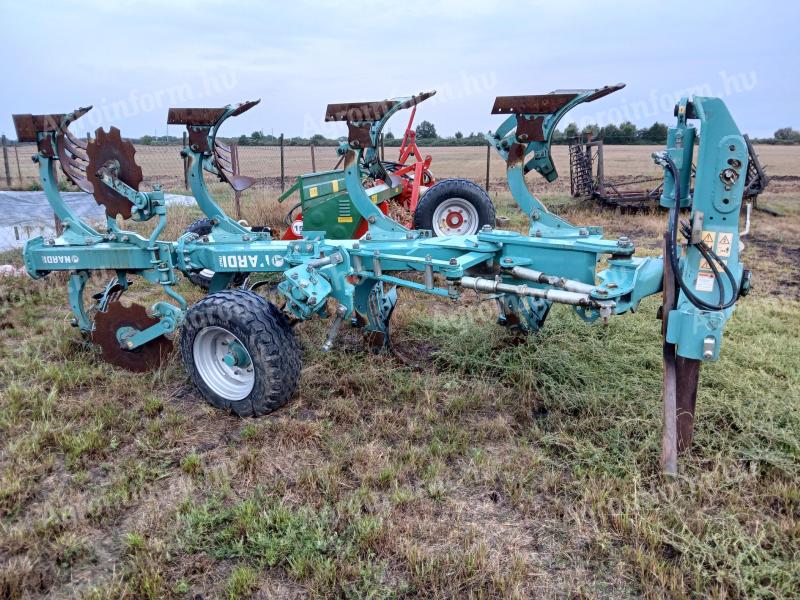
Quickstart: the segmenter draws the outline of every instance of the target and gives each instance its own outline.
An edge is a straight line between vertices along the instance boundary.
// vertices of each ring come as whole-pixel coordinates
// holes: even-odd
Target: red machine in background
[[[423,155],[417,143],[417,135],[413,127],[417,103],[433,96],[433,91],[415,97],[412,110],[400,144],[398,161],[380,160],[384,177],[365,176],[364,184],[371,199],[382,212],[409,228],[431,230],[435,236],[475,234],[484,224],[494,225],[495,211],[487,192],[473,182],[465,179],[447,179],[437,182],[430,169],[432,157]],[[299,177],[296,183],[279,198],[281,202],[298,191],[301,199],[289,212],[286,219],[287,227],[281,239],[301,239],[304,226],[316,231],[324,230],[331,239],[358,239],[367,231],[367,223],[357,212],[350,201],[344,181],[343,171],[337,171],[338,163],[333,171],[306,174]],[[388,100],[383,102],[331,105],[344,110],[370,109],[394,102]],[[377,122],[382,115],[375,115]]]

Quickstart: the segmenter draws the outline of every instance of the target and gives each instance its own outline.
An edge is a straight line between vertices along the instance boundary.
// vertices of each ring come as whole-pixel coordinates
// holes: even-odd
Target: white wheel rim
[[[469,235],[477,233],[479,226],[479,219],[478,212],[475,206],[467,200],[458,197],[446,199],[437,206],[433,215],[433,229],[436,236]]]
[[[251,357],[246,348],[237,337],[224,328],[213,326],[202,329],[195,337],[193,345],[193,354],[195,369],[205,384],[217,395],[230,401],[243,400],[253,391],[255,377]],[[231,357],[237,360],[231,365]]]

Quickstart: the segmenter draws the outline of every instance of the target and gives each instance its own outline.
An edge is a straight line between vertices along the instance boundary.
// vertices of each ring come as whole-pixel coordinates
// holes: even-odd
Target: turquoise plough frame
[[[89,334],[94,326],[83,304],[84,287],[92,271],[111,270],[124,288],[132,275],[160,285],[172,302],[158,302],[150,308],[157,323],[140,331],[117,333],[120,344],[131,351],[177,329],[186,313],[186,302],[174,289],[179,275],[205,269],[214,270],[211,292],[225,288],[237,273],[283,273],[278,289],[285,299],[285,310],[296,318],[333,317],[325,349],[330,349],[342,323],[359,314],[373,347],[389,346],[389,322],[399,287],[456,299],[464,288],[490,294],[499,307],[499,323],[533,333],[541,328],[553,303],[569,304],[587,322],[635,310],[644,297],[672,289],[674,300],[665,304],[665,346],[693,374],[699,362],[718,359],[723,327],[732,314],[736,299],[749,288],[749,276],[739,260],[738,218],[748,157],[744,139],[722,101],[714,98],[682,99],[676,108],[677,124],[670,128],[666,150],[653,156],[665,169],[664,206],[691,208],[689,222],[682,225],[688,241],[674,268],[662,257],[634,257],[634,244],[626,238],[605,239],[600,227],[578,227],[553,214],[526,188],[525,175],[534,169],[551,182],[557,175],[549,148],[556,125],[572,107],[598,99],[623,87],[619,85],[587,90],[565,90],[537,96],[498,97],[492,113],[510,115],[488,139],[506,162],[508,183],[514,199],[530,220],[529,233],[486,228],[473,236],[431,237],[430,232],[409,230],[377,210],[362,186],[363,169],[378,168],[378,137],[391,115],[421,100],[414,96],[358,105],[331,105],[328,115],[348,123],[348,143],[343,146],[345,179],[353,201],[370,226],[360,240],[328,240],[319,232],[305,231],[302,241],[272,240],[268,231],[255,231],[231,219],[211,196],[202,175],[204,170],[225,178],[214,152],[217,133],[224,121],[256,105],[256,101],[218,109],[171,109],[170,121],[186,124],[190,143],[181,151],[188,162],[189,180],[196,202],[213,223],[210,235],[185,234],[174,242],[160,240],[167,214],[162,190],[142,192],[127,185],[110,164],[86,177],[110,188],[132,203],[134,220],[159,219],[149,238],[121,230],[112,214],[101,233],[72,213],[59,194],[54,177],[55,164],[69,140],[67,125],[89,109],[66,115],[17,115],[18,138],[37,142],[40,177],[49,201],[66,228],[62,236],[29,240],[23,255],[28,273],[36,279],[56,270],[70,272],[69,294],[76,326]],[[677,384],[677,404],[693,414],[695,387]],[[696,131],[688,120],[699,120],[704,135],[696,147]],[[696,150],[697,164],[693,192],[690,188],[692,161]],[[689,445],[691,428],[677,444]],[[723,268],[731,274],[728,283],[719,275]],[[729,299],[715,309],[717,297]],[[596,272],[601,259],[608,267]]]

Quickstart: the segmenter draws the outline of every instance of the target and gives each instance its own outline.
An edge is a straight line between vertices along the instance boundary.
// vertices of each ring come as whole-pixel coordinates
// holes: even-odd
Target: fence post
[[[7,139],[5,135],[2,135],[2,146],[3,156],[5,171],[5,175],[7,187],[11,187],[11,180],[7,148]]]
[[[234,176],[239,174],[238,144],[232,143],[230,147],[231,169]],[[241,220],[241,208],[240,201],[241,193],[237,190],[234,189],[234,207],[236,218],[237,220]]]
[[[381,160],[384,161],[385,159],[384,133],[380,133],[380,150]]]
[[[315,148],[314,144],[311,144],[310,147],[311,160],[312,172],[316,172],[315,150]]]
[[[18,141],[14,146],[15,157],[17,166],[19,181],[20,179],[20,186],[23,186],[23,182],[21,170],[19,157],[18,150]]]
[[[486,158],[486,169],[485,188],[488,194],[489,189],[490,173],[491,147],[491,144],[487,143]]]
[[[187,190],[189,189],[188,178],[188,156],[183,156],[183,161],[184,189]],[[187,131],[183,131],[182,142],[183,148],[185,148],[187,144]]]
[[[284,192],[285,190],[285,169],[284,146],[284,134],[282,133],[279,138],[280,146],[280,177],[281,191]]]

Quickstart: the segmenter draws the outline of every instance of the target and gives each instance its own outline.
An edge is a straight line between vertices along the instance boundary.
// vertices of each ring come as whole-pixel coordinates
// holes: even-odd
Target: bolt
[[[354,250],[358,250],[360,247],[360,245],[358,241],[355,241],[352,246],[352,247]]]
[[[235,376],[239,376],[241,373],[242,372],[238,369],[235,369],[233,372],[233,373]]]
[[[292,279],[298,279],[298,273],[292,273],[291,276]]]
[[[371,241],[372,237],[370,233],[367,233],[365,237],[365,239],[369,241],[370,239]]]
[[[456,258],[453,258],[449,259],[449,264],[453,266],[455,266],[459,263],[458,262]]]
[[[368,220],[370,224],[374,224],[376,221],[376,217],[373,215],[368,218]]]
[[[242,240],[245,241],[250,241],[251,239],[249,235],[246,234],[242,236]]]
[[[580,228],[579,231],[579,235],[582,236],[588,236],[589,234],[589,233],[588,229],[584,228]]]
[[[513,259],[509,257],[505,257],[503,261],[505,263],[513,263]]]
[[[491,225],[487,224],[486,224],[482,227],[482,231],[487,232],[493,231]]]
[[[128,349],[132,349],[134,345],[132,341],[127,341],[126,345]]]
[[[317,297],[312,295],[312,296],[309,297],[308,303],[311,305],[316,305],[317,303]]]
[[[306,244],[305,249],[306,252],[310,252],[313,251],[313,245],[311,244]]]

